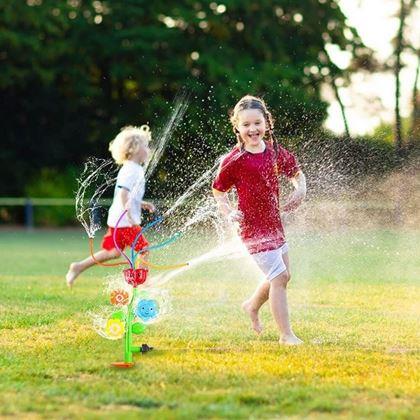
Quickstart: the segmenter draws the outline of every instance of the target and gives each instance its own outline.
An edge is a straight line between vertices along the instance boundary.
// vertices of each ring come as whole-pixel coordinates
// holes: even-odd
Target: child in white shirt
[[[133,242],[141,229],[141,208],[151,212],[155,212],[155,206],[151,203],[143,201],[145,189],[145,174],[141,164],[145,163],[150,153],[149,144],[151,137],[150,129],[146,124],[139,128],[130,126],[123,129],[110,144],[109,149],[116,163],[122,166],[118,173],[112,205],[109,210],[107,221],[108,230],[102,241],[102,249],[91,256],[81,261],[71,263],[66,276],[66,283],[71,288],[75,280],[83,271],[96,264],[96,261],[103,262],[119,257],[120,253],[115,247],[113,235],[117,224],[116,240],[118,247],[122,250]],[[134,249],[138,251],[148,246],[147,240],[141,234]],[[121,219],[121,216],[126,209],[127,213]]]

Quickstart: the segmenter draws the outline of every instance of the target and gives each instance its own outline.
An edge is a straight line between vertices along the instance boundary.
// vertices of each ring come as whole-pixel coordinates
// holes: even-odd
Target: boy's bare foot
[[[259,334],[262,332],[263,328],[262,324],[260,322],[258,314],[258,311],[253,308],[250,300],[246,300],[242,305],[242,309],[249,315],[251,319],[252,327],[257,334]]]
[[[292,346],[300,345],[304,343],[303,341],[293,334],[289,335],[284,335],[280,338],[279,343],[283,345],[287,345]]]
[[[71,263],[68,271],[66,275],[66,283],[69,288],[72,288],[73,285],[75,280],[78,276],[80,274],[80,270],[78,268],[78,264],[76,263]]]

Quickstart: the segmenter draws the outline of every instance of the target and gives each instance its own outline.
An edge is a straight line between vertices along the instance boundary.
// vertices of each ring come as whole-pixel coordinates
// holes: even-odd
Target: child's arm
[[[130,192],[124,188],[122,188],[121,191],[121,198],[124,209],[128,210],[127,211],[127,218],[131,225],[135,225],[135,223],[131,215],[130,208]]]
[[[142,201],[141,206],[141,208],[150,212],[153,213],[156,211],[156,208],[154,204],[150,202],[144,201]]]
[[[306,195],[306,180],[305,176],[302,171],[298,171],[296,175],[289,179],[293,185],[295,189],[290,195],[282,209],[282,211],[286,213],[296,209],[300,205],[304,199]]]
[[[213,188],[212,190],[213,194],[218,206],[220,213],[232,222],[239,222],[243,217],[241,212],[231,207],[228,196],[227,192],[222,192]]]

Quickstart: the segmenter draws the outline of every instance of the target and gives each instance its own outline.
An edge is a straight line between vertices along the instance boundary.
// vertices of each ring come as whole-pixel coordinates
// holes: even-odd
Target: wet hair
[[[111,153],[113,158],[118,165],[122,165],[125,161],[130,159],[137,150],[140,144],[148,144],[151,139],[151,131],[148,125],[142,125],[141,127],[129,126],[123,127],[120,132],[109,144],[109,150]]]
[[[241,149],[243,149],[244,145],[243,139],[241,137],[237,128],[238,121],[239,117],[239,112],[244,110],[253,109],[257,109],[262,113],[266,123],[268,139],[271,144],[275,144],[274,129],[274,120],[271,113],[268,109],[263,99],[250,95],[246,95],[239,100],[231,113],[230,118],[233,128],[233,130],[236,136],[238,141],[237,146]]]

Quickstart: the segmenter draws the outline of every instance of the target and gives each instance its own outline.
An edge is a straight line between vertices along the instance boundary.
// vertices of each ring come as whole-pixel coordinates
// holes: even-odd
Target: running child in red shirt
[[[288,212],[296,208],[306,196],[306,184],[305,177],[299,167],[294,155],[276,143],[273,134],[273,119],[262,99],[247,95],[236,104],[231,117],[231,122],[238,141],[237,145],[226,155],[221,163],[218,173],[213,183],[213,193],[221,212],[231,222],[238,222],[241,239],[267,279],[259,285],[252,296],[243,303],[242,307],[251,318],[253,329],[259,334],[263,330],[259,318],[259,310],[268,299],[272,314],[281,334],[280,344],[297,345],[303,343],[294,333],[290,325],[286,288],[290,278],[290,268],[287,244],[279,211]],[[280,206],[279,193],[279,175],[285,175],[292,183],[295,189],[284,205]],[[238,196],[238,210],[232,208],[227,194],[231,188],[235,188]]]
[[[127,210],[126,215],[119,221],[116,237],[117,246],[122,250],[133,242],[141,229],[141,208],[151,212],[155,212],[155,207],[152,203],[143,201],[145,189],[145,174],[141,164],[145,163],[150,153],[149,144],[151,137],[150,129],[146,124],[139,128],[130,126],[123,128],[114,140],[110,142],[109,149],[117,165],[122,165],[118,173],[113,200],[107,217],[108,230],[102,241],[102,249],[94,254],[95,260],[103,262],[119,257],[120,253],[115,247],[113,237],[115,227],[122,213]],[[81,261],[71,263],[66,276],[66,283],[71,288],[77,276],[96,263],[91,256]],[[141,235],[134,250],[138,251],[148,246],[147,240]]]

